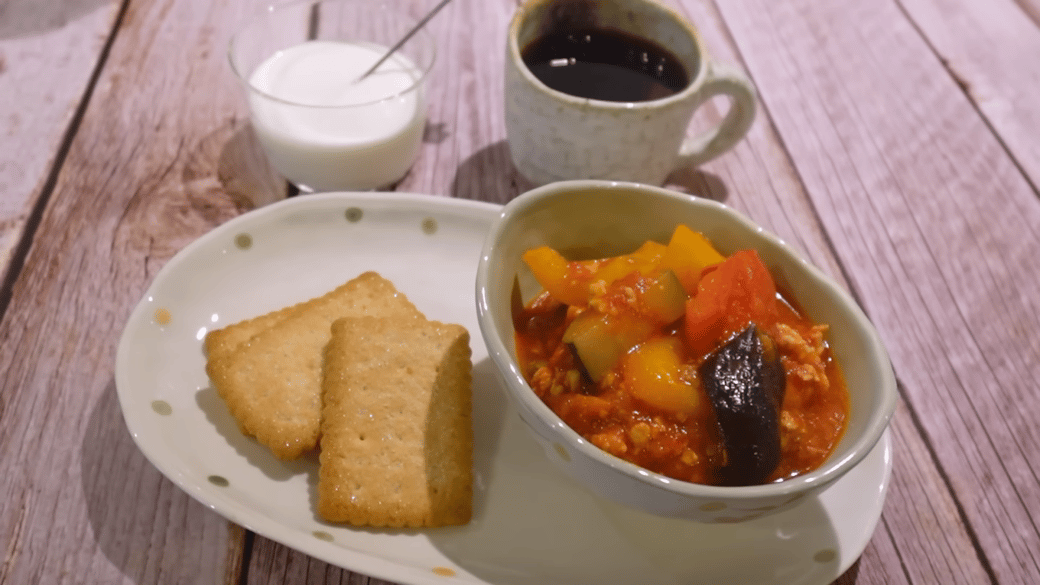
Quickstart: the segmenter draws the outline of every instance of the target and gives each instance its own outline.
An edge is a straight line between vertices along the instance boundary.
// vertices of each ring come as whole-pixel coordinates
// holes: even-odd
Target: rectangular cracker
[[[472,513],[472,467],[473,461],[471,352],[468,332],[461,326],[422,319],[359,317],[339,319],[333,324],[331,340],[326,349],[318,496],[318,513],[328,521],[380,527],[433,527],[468,523]]]
[[[229,353],[211,356],[207,362],[207,373],[244,434],[253,436],[282,460],[294,459],[316,447],[320,430],[322,363],[323,349],[329,339],[331,323],[340,317],[365,315],[422,317],[421,313],[390,282],[374,272],[366,272],[325,295],[292,307],[271,324],[238,345]]]
[[[209,360],[219,361],[226,358],[234,352],[240,344],[247,341],[254,336],[287,318],[302,309],[307,303],[300,303],[249,319],[244,320],[210,332],[206,336],[204,342],[205,353]],[[315,302],[315,298],[309,302]]]

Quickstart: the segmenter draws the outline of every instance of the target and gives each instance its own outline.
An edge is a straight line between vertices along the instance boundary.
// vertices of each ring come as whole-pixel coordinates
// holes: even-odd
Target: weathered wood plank
[[[530,187],[512,166],[505,141],[503,83],[506,33],[516,2],[499,0],[494,2],[450,3],[428,26],[438,42],[438,58],[429,83],[429,116],[423,148],[411,173],[398,185],[397,190],[443,195],[503,203]],[[424,11],[432,2],[414,2]]]
[[[274,585],[291,584],[326,585],[394,585],[393,583],[344,570],[291,549],[260,536],[255,537],[252,554],[253,561],[250,565],[246,585]]]
[[[857,585],[899,583],[983,583],[989,581],[990,576],[978,556],[966,527],[961,523],[956,501],[942,478],[932,454],[923,440],[906,403],[901,402],[890,426],[893,438],[894,452],[893,473],[884,513],[871,543],[858,566],[854,581]]]
[[[207,583],[237,581],[244,532],[193,501],[149,465],[129,437],[119,411],[112,380],[115,346],[129,312],[158,269],[182,246],[238,212],[217,179],[222,152],[242,127],[235,122],[240,106],[237,87],[225,63],[225,46],[231,24],[240,21],[253,2],[168,1],[130,2],[95,91],[69,152],[0,326],[3,352],[0,356],[0,468],[19,471],[0,475],[0,549],[5,554],[0,576],[1,583],[59,583],[83,581],[118,583]]]
[[[1040,275],[1040,208],[1032,188],[919,33],[895,4],[783,2],[746,1],[718,3],[828,234],[851,285],[887,342],[905,393],[993,575],[1003,582],[1035,582],[1040,576],[1038,529],[1040,448],[1032,416],[1040,348],[1032,332],[1040,320],[1036,290]]]
[[[700,177],[717,176],[716,186],[703,185],[689,190],[711,197],[724,199],[727,204],[741,210],[800,250],[821,269],[847,286],[843,270],[835,258],[817,213],[788,154],[771,116],[766,95],[763,100],[759,118],[748,137],[732,151],[700,169]],[[940,514],[953,506],[952,495],[935,469],[936,462],[928,460],[927,449],[902,406],[893,420],[894,477],[881,522],[861,560],[838,583],[904,583],[907,578],[898,555],[900,548],[892,538],[914,539],[920,536],[928,543],[928,535],[919,534],[915,523],[905,527],[900,520],[910,516],[923,518],[926,525],[937,527],[956,554],[953,565],[963,564],[955,574],[982,575],[981,565],[975,557],[970,538],[964,527],[956,523],[956,517]],[[713,4],[687,2],[680,7],[690,20],[698,25],[714,59],[747,67],[728,33],[727,25]],[[919,582],[945,582],[949,565],[928,563],[917,568]],[[919,508],[918,503],[930,499],[940,504],[941,510]],[[905,532],[894,534],[887,526],[896,521]],[[706,122],[718,120],[719,114],[708,115]],[[917,480],[907,484],[904,479],[909,474]]]
[[[1034,21],[1040,14],[1040,3],[1010,0],[994,0],[983,2],[964,0],[903,0],[901,4],[933,49],[985,118],[1013,158],[1035,187],[1040,184],[1040,143],[1035,139],[1040,133],[1040,108],[1035,107],[1040,79],[1040,70],[1035,61],[1040,52],[1040,20]]]
[[[0,136],[4,136],[0,143],[0,284],[4,281],[15,250],[22,238],[32,211],[42,193],[71,121],[84,95],[116,16],[118,4],[107,0],[98,0],[53,6],[49,3],[27,2],[23,0],[5,3],[0,20]]]

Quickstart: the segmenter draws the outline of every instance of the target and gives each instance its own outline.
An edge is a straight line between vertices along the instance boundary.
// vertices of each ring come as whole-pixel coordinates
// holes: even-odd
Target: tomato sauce
[[[691,341],[689,323],[716,309],[693,306],[691,299],[683,317],[658,327],[594,382],[578,357],[573,345],[563,340],[568,327],[592,306],[605,314],[646,314],[639,306],[647,286],[645,274],[633,272],[615,280],[587,306],[567,305],[545,290],[514,316],[517,353],[524,375],[539,398],[575,431],[601,449],[644,468],[676,479],[703,484],[719,484],[719,470],[726,465],[726,453],[713,409],[699,379],[698,369],[711,353],[751,321],[771,338],[781,361],[786,383],[779,415],[781,460],[766,482],[778,481],[811,471],[821,465],[842,437],[849,408],[848,392],[840,370],[825,340],[827,325],[816,325],[773,288],[771,276],[765,275],[769,282],[741,286],[758,286],[776,300],[764,311],[757,300],[738,309],[730,302],[728,318],[710,317],[705,330],[719,336],[711,339],[695,338]],[[690,387],[692,394],[677,404],[654,394],[649,401],[638,398],[647,392],[636,387],[635,360],[628,357],[655,343],[674,348],[678,362],[665,368],[681,387]],[[713,267],[704,269],[693,298],[706,299],[713,284],[707,277]],[[572,263],[571,273],[597,265]],[[649,367],[653,384],[663,375]]]

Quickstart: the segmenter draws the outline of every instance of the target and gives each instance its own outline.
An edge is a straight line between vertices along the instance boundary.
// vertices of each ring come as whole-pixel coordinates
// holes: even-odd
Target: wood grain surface
[[[749,67],[797,168],[813,169],[801,175],[838,256],[844,260],[854,293],[885,339],[906,398],[957,498],[994,579],[1034,583],[1039,577],[1035,511],[1040,510],[1036,435],[1030,413],[1013,405],[1035,391],[1035,372],[1040,356],[1025,324],[1038,322],[1037,297],[1021,294],[1040,274],[1037,236],[1040,216],[1033,189],[935,54],[898,7],[858,6],[840,10],[794,3],[726,3],[728,21],[738,40],[747,37]],[[784,28],[787,42],[760,47],[763,28]],[[812,77],[797,74],[810,58],[819,63]]]
[[[698,26],[713,58],[745,69],[759,91],[760,109],[751,133],[732,151],[698,169],[673,173],[669,187],[732,205],[780,236],[847,288],[878,328],[890,352],[902,397],[891,425],[895,465],[883,515],[866,552],[836,583],[1040,583],[1040,391],[1040,99],[1040,3],[1035,0],[784,0],[664,0]],[[247,209],[282,198],[291,190],[267,165],[249,127],[240,90],[226,62],[226,45],[233,28],[263,4],[253,0],[71,0],[60,4],[7,0],[0,13],[0,349],[0,585],[31,583],[372,583],[386,583],[321,562],[242,528],[198,504],[155,469],[136,446],[122,419],[113,378],[115,347],[132,307],[159,270],[183,246]],[[530,187],[510,163],[502,107],[505,34],[516,0],[455,0],[428,25],[439,46],[429,86],[430,112],[419,159],[396,190],[504,203]],[[718,121],[728,104],[713,100],[696,116],[695,127]],[[417,14],[433,5],[429,0],[395,0]]]
[[[101,60],[105,44],[113,29],[117,7],[109,2],[75,3],[64,11],[49,10],[37,3],[11,0],[0,11],[0,105],[0,169],[0,292],[8,289],[8,269],[12,261],[20,262],[22,253],[15,250],[26,238],[26,225],[34,221],[39,200],[51,188],[48,184],[55,166],[61,159],[68,134],[75,130],[76,114],[89,96],[90,82]]]

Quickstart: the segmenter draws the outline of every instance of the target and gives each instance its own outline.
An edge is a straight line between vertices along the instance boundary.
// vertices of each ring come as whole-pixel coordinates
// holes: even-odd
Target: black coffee
[[[553,89],[579,97],[619,102],[646,101],[666,97],[682,91],[689,82],[688,74],[678,59],[666,49],[646,39],[608,29],[587,29],[555,32],[535,40],[522,50],[522,58],[529,70],[541,81]]]

